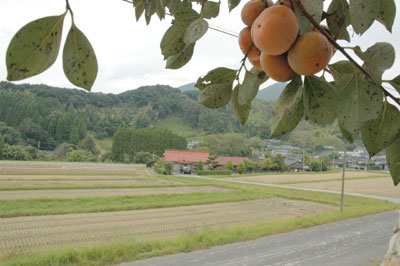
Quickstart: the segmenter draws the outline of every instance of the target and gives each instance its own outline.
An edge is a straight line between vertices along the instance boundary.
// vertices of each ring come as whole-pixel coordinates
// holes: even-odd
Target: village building
[[[178,171],[182,168],[184,167],[188,167],[192,170],[194,168],[194,164],[201,162],[205,163],[209,160],[209,156],[210,156],[208,151],[201,151],[181,150],[165,150],[164,157],[160,158],[162,159],[160,160],[167,161],[174,163],[173,168],[174,171]],[[205,164],[203,168],[207,168]]]
[[[217,162],[216,167],[217,165],[217,169],[224,169],[226,164],[230,161],[233,163],[234,168],[236,168],[239,164],[243,162],[243,164],[245,160],[249,160],[248,157],[241,157],[223,156],[219,156],[214,160]]]

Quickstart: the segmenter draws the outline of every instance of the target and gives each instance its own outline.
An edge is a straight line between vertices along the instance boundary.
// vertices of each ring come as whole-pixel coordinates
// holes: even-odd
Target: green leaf
[[[178,69],[184,66],[185,65],[189,62],[193,55],[195,43],[191,43],[193,44],[190,44],[180,53],[176,55],[171,55],[173,56],[168,57],[166,64],[166,68],[169,69]]]
[[[377,16],[379,8],[379,1],[375,0],[350,0],[350,14],[351,24],[357,34],[363,34],[373,23]]]
[[[21,28],[13,37],[8,47],[6,55],[6,64],[8,73],[7,78],[10,81],[15,81],[25,79],[41,73],[50,67],[55,61],[59,52],[64,18],[66,13],[59,16],[55,16],[45,17],[31,22]]]
[[[167,7],[169,11],[171,14],[172,15],[173,15],[181,9],[181,1],[179,0],[171,0],[167,3]]]
[[[394,0],[379,0],[379,9],[378,14],[376,20],[377,20],[384,25],[389,32],[392,32],[392,28],[396,14],[396,6]]]
[[[145,6],[143,0],[133,0],[133,5],[135,9],[135,13],[136,21],[138,21],[143,13],[145,9]]]
[[[398,109],[392,105],[386,103],[379,116],[361,129],[361,134],[363,142],[368,152],[371,157],[375,155],[380,151],[391,145],[396,139],[400,138],[400,113]]]
[[[350,36],[347,30],[347,26],[350,25],[349,5],[348,5],[347,1],[339,0],[333,0],[330,5],[327,11],[329,15],[327,18],[327,24],[329,29],[336,38],[346,40],[350,43]]]
[[[328,66],[336,82],[343,78],[348,74],[350,74],[354,73],[355,69],[355,68],[352,63],[348,62],[350,61],[342,60]]]
[[[237,8],[237,6],[240,2],[240,0],[228,0],[228,2],[229,12],[231,12],[236,6]]]
[[[241,125],[244,125],[246,122],[250,114],[251,108],[251,102],[247,104],[241,105],[238,101],[238,96],[241,87],[239,83],[234,89],[233,92],[231,102],[232,100],[232,107],[234,111],[235,115],[239,121]]]
[[[400,94],[400,75],[397,76],[397,77],[390,81],[389,82],[396,90],[397,88],[397,90]]]
[[[233,83],[218,83],[209,86],[202,90],[198,98],[198,102],[203,105],[210,108],[218,108],[224,106],[229,103],[230,99],[231,101],[232,89]]]
[[[301,2],[303,5],[305,9],[314,19],[318,24],[322,21],[321,20],[323,12],[323,0],[301,0]]]
[[[208,86],[215,84],[221,83],[225,84],[229,84],[233,83],[236,77],[237,70],[234,70],[222,67],[219,67],[209,72],[203,77],[199,77],[195,85],[195,87],[201,90],[205,89]]]
[[[63,55],[63,67],[65,75],[72,84],[90,91],[96,78],[98,70],[98,66],[96,56],[92,46],[87,38],[73,23],[69,32],[64,46]]]
[[[315,123],[321,125],[329,124],[333,123],[337,116],[336,112],[337,108],[338,94],[335,88],[329,83],[325,80],[316,76],[312,75],[312,76],[305,76],[304,99],[304,115],[306,119],[309,119]]]
[[[164,57],[164,59],[166,59],[171,56],[178,54],[184,50],[186,46],[184,42],[183,41],[183,36],[186,29],[187,28],[183,26],[178,24],[174,24],[167,30],[162,39],[160,45],[161,51]]]
[[[295,9],[295,14],[296,14],[299,25],[299,34],[302,35],[303,35],[308,32],[312,31],[312,27],[310,22],[309,21],[302,13],[302,12],[297,9]]]
[[[302,82],[300,76],[296,76],[285,88],[282,92],[274,107],[271,123],[272,123],[272,132],[270,138],[277,137],[284,135],[288,133],[294,129],[301,120],[304,113],[303,97],[302,88]]]
[[[351,74],[346,76],[340,81],[340,85],[343,88],[339,96],[337,111],[339,123],[343,128],[353,136],[357,135],[360,129],[371,121],[377,118],[381,110],[383,103],[383,95],[379,86],[367,80],[361,75],[355,75]]]
[[[208,25],[207,21],[201,18],[199,18],[191,23],[187,28],[185,32],[183,37],[183,41],[187,44],[189,44],[193,43],[197,41],[202,37],[204,36],[208,29]]]
[[[217,17],[219,13],[220,7],[220,2],[206,1],[203,8],[202,12],[202,16],[207,19],[209,19]]]
[[[257,95],[259,90],[259,86],[263,83],[269,78],[266,74],[265,72],[261,71],[254,67],[249,71],[246,71],[243,83],[239,92],[238,99],[239,103],[242,105],[250,103]]]
[[[386,149],[386,156],[388,167],[390,171],[395,186],[399,185],[400,179],[400,139],[399,137],[397,140]]]
[[[343,136],[348,142],[352,143],[354,142],[354,138],[352,134],[351,134],[343,128],[340,124],[339,122],[339,128]]]
[[[146,24],[148,25],[150,23],[152,15],[155,13],[156,13],[156,7],[157,3],[155,2],[158,0],[146,0],[144,1],[145,9],[145,16]]]
[[[165,5],[163,0],[157,0],[156,5],[156,11],[157,15],[159,18],[161,20],[165,18]]]
[[[370,74],[373,80],[378,83],[381,83],[382,79],[382,75],[384,71],[392,67],[394,63],[395,57],[395,51],[393,47],[390,43],[381,42],[375,44],[367,49],[365,52],[358,52],[357,54],[364,62],[365,68]]]
[[[195,20],[199,18],[201,16],[196,11],[190,8],[186,7],[180,9],[179,10],[175,15],[175,19],[173,22],[173,24],[180,24],[186,26],[187,26]]]

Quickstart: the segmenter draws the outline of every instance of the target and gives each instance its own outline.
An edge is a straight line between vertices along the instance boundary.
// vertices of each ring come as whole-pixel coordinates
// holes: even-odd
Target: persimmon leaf
[[[98,70],[98,66],[96,56],[93,48],[86,36],[76,27],[74,23],[73,23],[69,32],[64,46],[63,53],[63,67],[65,75],[72,84],[90,91],[96,78]]]
[[[41,18],[31,22],[22,27],[13,37],[8,47],[6,55],[6,64],[8,73],[7,80],[14,81],[25,79],[41,73],[50,67],[55,61],[59,52],[64,18],[66,13],[59,16],[53,16]]]

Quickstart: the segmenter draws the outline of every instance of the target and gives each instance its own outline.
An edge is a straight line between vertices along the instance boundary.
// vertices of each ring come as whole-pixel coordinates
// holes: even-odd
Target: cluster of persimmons
[[[265,72],[273,79],[280,82],[288,81],[294,78],[297,74],[307,76],[317,73],[326,67],[330,59],[334,52],[334,48],[325,36],[316,29],[299,36],[299,23],[290,0],[279,0],[275,3],[271,0],[251,0],[245,4],[241,12],[241,16],[243,23],[247,26],[239,33],[239,45],[242,51],[256,68]]]

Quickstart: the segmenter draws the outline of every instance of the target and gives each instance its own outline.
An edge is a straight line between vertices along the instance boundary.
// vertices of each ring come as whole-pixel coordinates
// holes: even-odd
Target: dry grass
[[[132,196],[158,194],[175,194],[199,192],[225,192],[230,190],[228,189],[209,186],[191,187],[180,186],[178,187],[167,187],[145,188],[136,188],[90,189],[68,189],[64,190],[60,189],[54,190],[26,190],[20,191],[16,190],[6,191],[0,191],[0,200],[34,199],[41,198],[49,198],[53,199],[60,198],[78,198],[99,197],[122,196]]]
[[[39,247],[49,247],[87,243],[98,243],[125,237],[132,237],[138,240],[158,239],[175,237],[191,232],[195,232],[207,229],[217,229],[240,224],[251,224],[268,221],[287,219],[324,212],[333,212],[338,207],[316,203],[273,198],[271,199],[246,201],[230,203],[222,203],[205,205],[142,210],[85,214],[76,214],[7,218],[0,219],[0,250],[5,253],[21,250],[28,250]]]

